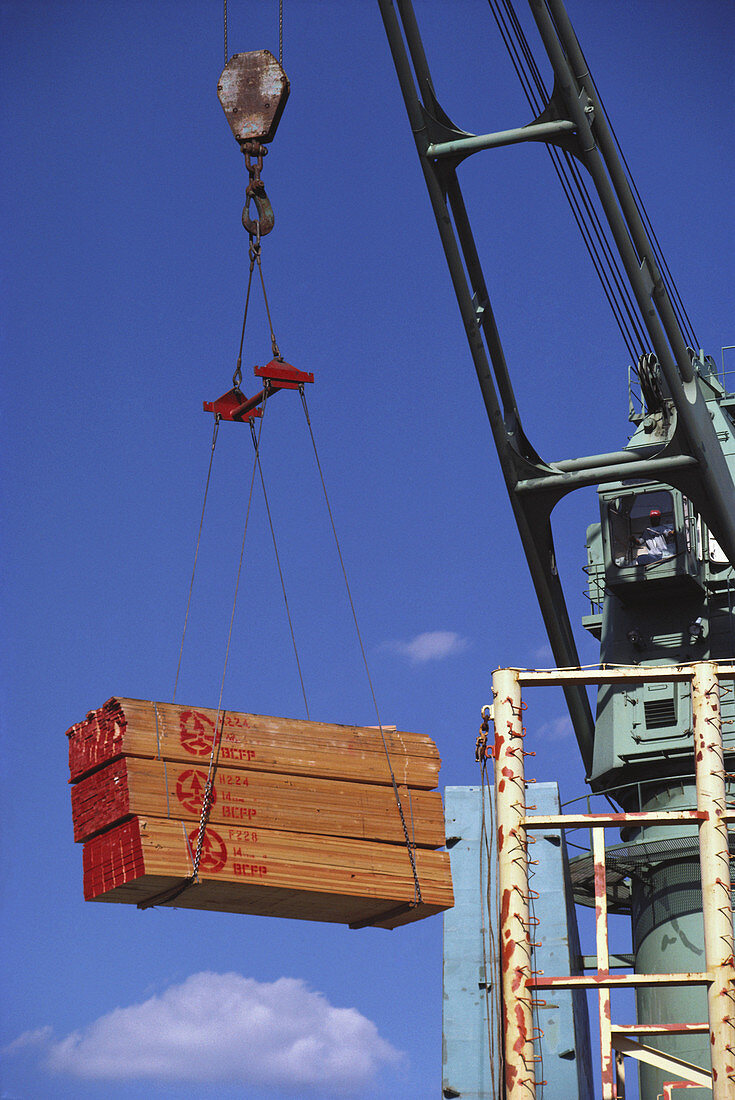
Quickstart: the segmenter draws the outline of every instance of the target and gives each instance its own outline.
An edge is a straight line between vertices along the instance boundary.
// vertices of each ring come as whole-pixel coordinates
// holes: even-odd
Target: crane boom
[[[554,658],[559,668],[580,664],[557,567],[550,518],[557,501],[576,488],[637,476],[665,482],[679,488],[699,509],[730,561],[735,561],[735,486],[706,403],[706,388],[687,345],[614,142],[599,97],[561,0],[530,0],[530,7],[554,72],[554,87],[541,114],[528,125],[484,135],[473,135],[453,124],[437,100],[411,0],[379,0],[383,21],[513,511]],[[677,412],[666,439],[646,450],[583,457],[561,462],[546,461],[538,455],[524,431],[456,169],[464,159],[478,151],[527,141],[542,142],[560,149],[588,171],[631,286],[655,359],[655,367]],[[581,754],[588,774],[592,764],[594,721],[584,689],[568,684],[564,692]]]

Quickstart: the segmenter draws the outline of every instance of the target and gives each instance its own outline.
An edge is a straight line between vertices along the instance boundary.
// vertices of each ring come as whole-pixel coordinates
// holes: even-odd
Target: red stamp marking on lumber
[[[226,818],[249,821],[257,815],[257,811],[255,807],[239,806],[230,806],[224,805],[222,808],[222,816]]]
[[[207,777],[205,772],[197,769],[190,769],[181,773],[176,785],[176,796],[185,809],[192,814],[200,811],[205,790]],[[217,802],[217,791],[213,788],[211,792],[211,806]]]
[[[248,729],[250,728],[250,724],[244,716],[235,714],[236,715],[226,714],[224,720],[224,724],[227,726]]]
[[[256,831],[238,831],[237,836],[242,843],[257,843],[258,839],[258,835]],[[233,855],[240,857],[248,856],[254,858],[251,853],[244,851],[239,845],[235,845],[233,849]]]
[[[217,777],[217,782],[222,786],[249,786],[249,777],[230,773],[224,774],[220,773]]]
[[[195,756],[202,756],[211,753],[214,735],[214,722],[208,716],[196,711],[191,710],[180,713],[180,739],[182,746],[186,751]]]
[[[241,862],[233,862],[234,873],[245,877],[262,877],[267,875],[268,869],[265,864]]]
[[[222,758],[226,760],[233,760],[247,762],[254,760],[256,755],[255,750],[224,746],[222,749]]]
[[[204,834],[199,868],[201,872],[217,873],[223,869],[227,860],[227,848],[219,834],[213,828],[207,828]],[[189,835],[189,842],[193,852],[197,847],[199,827]]]

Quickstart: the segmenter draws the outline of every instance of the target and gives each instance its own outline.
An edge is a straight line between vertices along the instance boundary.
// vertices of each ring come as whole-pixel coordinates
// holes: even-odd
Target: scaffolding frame
[[[602,1100],[625,1100],[624,1056],[662,1067],[674,1080],[666,1088],[711,1087],[714,1100],[731,1100],[735,1086],[735,972],[728,822],[735,822],[735,812],[728,811],[718,681],[735,675],[735,665],[708,661],[682,665],[553,670],[498,669],[493,676],[494,745],[501,950],[500,955],[503,1008],[505,1100],[535,1100],[537,1083],[533,1016],[537,991],[555,988],[597,988],[599,1004]],[[689,681],[692,689],[693,739],[697,809],[655,812],[527,816],[522,688],[541,685],[567,685],[570,681],[585,685],[622,682]],[[604,828],[613,827],[677,824],[698,824],[704,924],[705,971],[695,973],[661,974],[610,974]],[[597,971],[591,974],[548,976],[532,971],[533,925],[529,879],[528,834],[531,830],[581,828],[591,829],[594,866],[597,957]],[[703,985],[707,987],[708,1021],[700,1023],[614,1025],[611,1012],[611,992],[616,987]],[[691,1031],[710,1033],[711,1073],[646,1045],[645,1037]]]

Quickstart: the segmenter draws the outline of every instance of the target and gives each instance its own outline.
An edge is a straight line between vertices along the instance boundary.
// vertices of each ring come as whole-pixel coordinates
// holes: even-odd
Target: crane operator
[[[636,554],[636,564],[651,564],[674,556],[675,552],[674,530],[662,524],[661,510],[657,509],[652,509],[649,514],[649,524],[642,533],[641,537],[635,539],[635,544],[643,549]]]

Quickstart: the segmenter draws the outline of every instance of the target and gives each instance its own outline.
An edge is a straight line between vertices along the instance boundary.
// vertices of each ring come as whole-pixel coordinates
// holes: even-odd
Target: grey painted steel
[[[379,0],[386,31],[499,458],[537,597],[557,665],[570,668],[579,662],[556,564],[550,518],[554,506],[568,491],[612,478],[612,461],[567,460],[562,468],[541,459],[525,436],[455,169],[475,140],[478,148],[488,146],[484,138],[468,134],[453,124],[437,101],[410,0]],[[728,555],[735,561],[735,488],[703,395],[705,385],[693,367],[605,121],[604,114],[560,1],[553,2],[554,23],[542,0],[531,0],[531,7],[555,72],[555,106],[575,125],[574,135],[567,129],[563,136],[592,178],[679,417],[670,436],[650,458],[644,452],[620,461],[628,467],[621,477],[665,478],[692,499]],[[564,690],[585,767],[590,771],[594,724],[586,696],[575,684],[566,684]],[[564,48],[554,26],[564,28]],[[449,146],[456,141],[455,156],[449,156]]]
[[[697,459],[703,492],[699,505],[731,562],[735,563],[735,486],[716,434],[677,319],[656,262],[653,248],[646,232],[585,61],[561,0],[537,0],[528,0],[555,73],[555,86],[578,130],[581,148],[580,159],[592,177],[648,332],[675,405],[692,455]],[[590,100],[594,119],[590,124],[579,93],[583,91]]]
[[[579,470],[584,470],[638,461],[642,458],[656,458],[662,449],[660,445],[655,445],[646,449],[640,448],[634,452],[628,451],[619,451],[603,454],[563,460],[555,460],[550,464],[553,468],[562,472],[567,472]]]
[[[555,661],[564,668],[580,664],[561,583],[557,573],[550,518],[552,508],[563,493],[552,493],[542,502],[537,497],[529,508],[513,490],[520,477],[536,475],[549,468],[542,463],[525,437],[479,259],[452,162],[444,160],[436,163],[425,155],[430,142],[466,136],[455,128],[436,102],[426,60],[411,4],[405,0],[398,3],[411,56],[409,61],[394,4],[389,0],[379,0],[385,28],[451,277],[499,459]],[[594,722],[586,692],[572,683],[563,689],[585,767],[591,767]],[[411,61],[425,105],[419,99]]]
[[[485,149],[502,147],[527,141],[545,141],[575,131],[575,124],[567,119],[552,122],[538,123],[485,135],[475,135],[450,141],[429,144],[426,150],[426,155],[433,158],[457,157]]]
[[[635,969],[638,973],[683,973],[704,971],[706,967],[703,928],[701,878],[697,856],[682,860],[673,848],[672,859],[644,868],[632,878]],[[647,988],[636,990],[637,1020],[645,1024],[708,1021],[706,988],[679,987],[665,989]],[[651,1046],[709,1070],[709,1035],[685,1034],[650,1039]],[[639,1070],[641,1094],[644,1098],[657,1096],[670,1076],[655,1067],[640,1065]],[[667,810],[697,805],[693,785],[686,790],[680,790],[678,799],[668,794],[650,801],[643,809]],[[652,826],[634,839],[652,842],[684,835],[684,831]],[[712,1100],[711,1092],[697,1090],[684,1094],[694,1100]],[[696,835],[696,830],[686,829],[686,835]]]
[[[488,1100],[493,1096],[488,1036],[488,1003],[498,990],[499,974],[488,943],[500,941],[495,904],[488,907],[488,897],[496,899],[496,859],[493,853],[489,869],[483,831],[483,800],[485,827],[489,835],[494,827],[492,792],[479,786],[445,788],[445,818],[456,906],[444,914],[443,1025],[443,1096],[459,1096],[464,1100]],[[594,1100],[586,997],[583,991],[560,990],[547,999],[547,1007],[538,1011],[537,1022],[544,1032],[542,1046],[536,1050],[543,1054],[543,1071],[547,1084],[542,1091],[546,1100]],[[535,949],[533,967],[551,973],[569,973],[579,953],[575,914],[566,869],[566,849],[558,830],[544,829],[538,833],[532,856],[539,860],[533,885],[540,895],[534,906],[539,925],[535,938],[542,944]],[[536,783],[532,788],[537,815],[559,814],[559,796],[557,783]],[[494,848],[491,835],[487,837],[490,849]],[[489,870],[489,892],[485,887]]]
[[[635,969],[640,973],[663,972],[696,972],[705,968],[699,866],[696,860],[677,860],[655,866],[647,872],[645,882],[635,877],[633,885]],[[636,991],[637,1020],[642,1023],[669,1023],[707,1021],[707,996],[705,988],[643,988]],[[652,1039],[650,1044],[669,1054],[709,1070],[709,1035],[685,1034]],[[641,1094],[645,1098],[658,1096],[663,1082],[671,1076],[654,1067],[641,1065],[639,1071]],[[711,1091],[699,1090],[685,1094],[693,1100],[712,1100]]]
[[[569,491],[576,488],[634,478],[664,480],[666,475],[682,469],[696,468],[697,462],[693,457],[685,455],[673,455],[665,457],[624,463],[583,470],[573,470],[555,475],[549,474],[541,477],[517,481],[515,488],[516,493],[545,492],[557,488]]]

